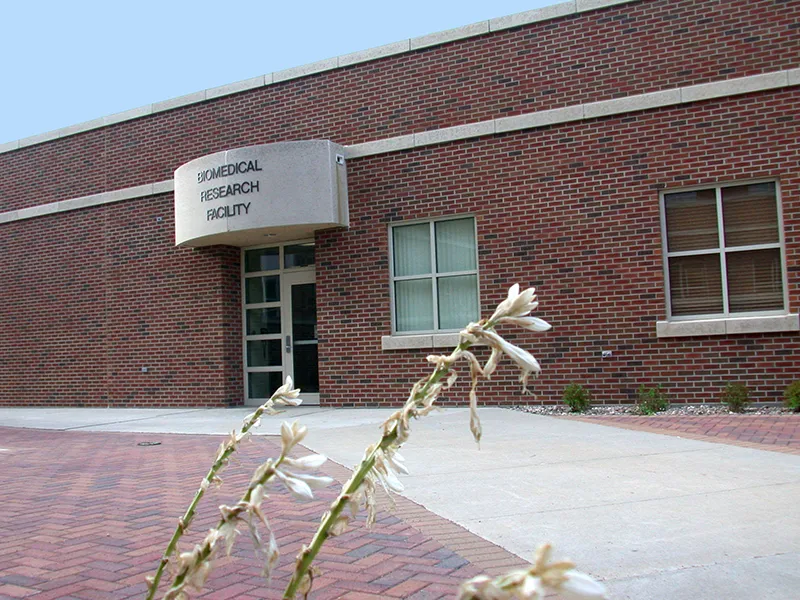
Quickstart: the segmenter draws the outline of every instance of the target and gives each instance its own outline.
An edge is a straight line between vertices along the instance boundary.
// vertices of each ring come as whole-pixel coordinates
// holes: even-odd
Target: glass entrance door
[[[245,404],[258,406],[267,400],[275,389],[285,381],[286,376],[292,377],[296,387],[300,387],[303,404],[319,404],[316,298],[313,243],[307,242],[245,250],[243,257],[243,304]]]
[[[319,404],[319,389],[317,340],[316,293],[313,272],[298,272],[284,275],[285,296],[288,301],[283,311],[283,317],[285,321],[284,332],[284,364],[288,373],[292,375],[295,386],[301,389],[301,396],[304,400],[304,404]]]

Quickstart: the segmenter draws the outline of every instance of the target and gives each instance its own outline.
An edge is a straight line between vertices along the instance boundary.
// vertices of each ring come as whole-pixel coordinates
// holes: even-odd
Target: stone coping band
[[[695,320],[657,321],[656,326],[657,338],[745,334],[759,333],[792,332],[800,331],[800,315],[796,314],[786,314],[788,315],[758,316]]]
[[[407,39],[377,47],[267,74],[151,104],[103,117],[13,141],[0,144],[0,153],[11,151],[161,112],[234,94],[310,75],[447,43],[480,35],[612,6],[634,2],[640,0],[570,0],[570,1],[480,22],[415,38]]]
[[[621,98],[534,112],[356,144],[344,147],[347,159],[360,158],[489,135],[519,131],[564,123],[618,115],[657,108],[800,85],[800,68],[786,70],[630,96]],[[172,192],[174,188],[173,179],[106,192],[0,213],[0,224],[46,215],[164,193]]]

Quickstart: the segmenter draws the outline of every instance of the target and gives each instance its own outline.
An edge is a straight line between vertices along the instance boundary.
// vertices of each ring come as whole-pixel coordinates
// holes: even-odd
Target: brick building
[[[514,281],[539,288],[540,315],[555,326],[545,335],[508,335],[540,358],[545,372],[533,385],[536,397],[521,397],[513,368],[504,369],[480,391],[485,403],[556,402],[570,381],[588,385],[596,402],[634,402],[638,386],[662,384],[673,402],[715,401],[726,382],[746,383],[757,401],[775,401],[800,373],[800,0],[579,0],[401,42],[216,88],[0,146],[0,249],[4,258],[0,319],[0,405],[217,406],[256,403],[290,372],[314,401],[330,405],[397,404],[426,369],[425,354],[452,345],[459,325],[491,310]],[[447,402],[464,402],[464,381],[449,393]]]

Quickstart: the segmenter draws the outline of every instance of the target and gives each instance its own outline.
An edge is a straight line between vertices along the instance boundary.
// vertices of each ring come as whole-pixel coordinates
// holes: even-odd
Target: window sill
[[[789,332],[800,331],[800,317],[797,313],[787,315],[731,318],[681,321],[660,321],[656,323],[657,338],[742,334],[755,333]]]
[[[438,333],[439,334],[404,335],[382,336],[381,341],[382,350],[394,350],[417,349],[427,348],[454,347],[459,343],[459,333]]]

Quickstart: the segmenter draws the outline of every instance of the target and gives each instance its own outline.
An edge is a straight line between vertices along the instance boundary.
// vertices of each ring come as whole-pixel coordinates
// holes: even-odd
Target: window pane
[[[311,340],[317,340],[317,334],[316,293],[314,283],[298,284],[292,286],[291,294],[292,326],[292,333],[295,342]]]
[[[474,221],[472,218],[436,222],[435,231],[437,266],[437,273],[472,270],[476,269],[476,255]]]
[[[726,247],[779,242],[777,207],[774,183],[758,184],[723,188],[722,194]]]
[[[730,312],[738,312],[772,310],[780,310],[784,309],[782,281],[780,250],[775,249],[726,253],[729,302]]]
[[[262,372],[248,373],[248,398],[261,398],[265,399],[269,398],[276,389],[283,383],[281,370],[276,372]]]
[[[721,280],[720,255],[714,254],[669,258],[670,290],[672,316],[711,314],[723,312],[723,304]]]
[[[318,348],[317,344],[303,344],[301,345],[295,345],[293,349],[294,371],[294,381],[295,387],[300,388],[302,393],[319,393]]]
[[[432,282],[430,278],[420,280],[413,280],[399,281],[395,283],[396,327],[396,331],[429,331],[434,328]]]
[[[271,248],[267,248],[245,251],[245,272],[253,272],[275,270],[279,270],[279,250],[276,246]]]
[[[405,276],[431,273],[430,224],[423,224],[397,227],[393,228],[394,276]]]
[[[246,335],[281,334],[280,307],[272,308],[248,309],[246,312]]]
[[[252,277],[245,279],[245,303],[250,304],[255,303],[272,302],[276,302],[280,300],[280,295],[279,276],[272,276]]]
[[[668,250],[672,252],[719,248],[718,226],[715,190],[711,189],[665,195],[665,209],[666,213]]]
[[[295,268],[309,266],[313,265],[315,261],[315,250],[313,242],[308,244],[292,245],[284,247],[284,268]]]
[[[247,367],[280,366],[282,363],[281,340],[251,340],[247,342]]]
[[[478,320],[479,311],[477,285],[477,276],[473,275],[438,278],[438,292],[439,328],[444,329],[462,329],[470,322]]]

